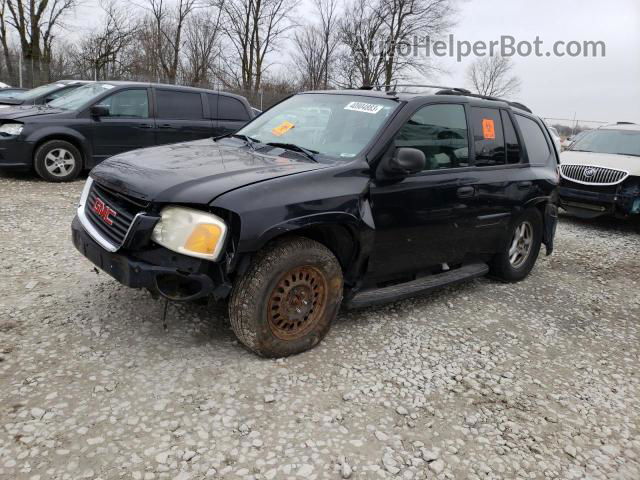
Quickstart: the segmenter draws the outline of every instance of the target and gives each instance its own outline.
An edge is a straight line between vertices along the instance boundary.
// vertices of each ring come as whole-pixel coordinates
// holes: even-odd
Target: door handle
[[[527,189],[531,188],[533,184],[532,183],[531,181],[523,181],[518,183],[518,188],[521,189]]]
[[[457,189],[457,196],[460,198],[467,198],[472,197],[475,193],[475,188],[472,186],[465,186]]]
[[[137,127],[141,129],[151,129],[152,127],[152,125],[148,124],[139,124]]]
[[[171,128],[174,126],[170,124],[162,124],[158,126],[158,128],[162,128],[164,129]]]

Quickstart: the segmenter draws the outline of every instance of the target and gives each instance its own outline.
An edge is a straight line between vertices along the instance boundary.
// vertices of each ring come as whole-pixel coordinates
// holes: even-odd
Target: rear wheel
[[[80,151],[72,144],[63,140],[50,140],[41,145],[36,151],[34,157],[34,166],[36,171],[41,178],[51,182],[61,182],[70,181],[76,178],[82,169],[82,159]]]
[[[535,265],[541,245],[543,224],[540,212],[532,207],[521,214],[512,225],[509,241],[503,251],[494,257],[491,266],[491,274],[505,281],[514,282],[526,278]]]
[[[340,266],[334,255],[324,245],[309,239],[296,237],[277,241],[258,253],[245,275],[236,282],[229,305],[231,325],[239,340],[248,348],[261,356],[270,357],[283,357],[311,349],[324,338],[337,314],[342,298],[342,274]]]

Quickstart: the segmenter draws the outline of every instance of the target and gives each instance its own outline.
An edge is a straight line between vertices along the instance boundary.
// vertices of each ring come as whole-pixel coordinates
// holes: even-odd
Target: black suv
[[[349,309],[398,300],[442,286],[491,273],[506,282],[524,279],[534,266],[542,242],[551,253],[557,220],[557,152],[543,122],[522,105],[473,96],[460,90],[447,89],[428,95],[360,90],[299,93],[270,108],[235,134],[219,138],[136,151],[111,158],[92,171],[84,189],[72,228],[73,244],[87,258],[126,286],[147,289],[170,300],[191,300],[206,297],[228,301],[231,325],[241,342],[259,355],[278,357],[301,352],[315,346],[326,334],[342,303]]]
[[[0,109],[0,168],[34,169],[45,180],[60,182],[74,179],[82,169],[89,169],[110,156],[134,149],[217,136],[235,131],[253,117],[253,112],[245,97],[210,90],[168,85],[128,82],[93,82],[85,85],[47,104]]]

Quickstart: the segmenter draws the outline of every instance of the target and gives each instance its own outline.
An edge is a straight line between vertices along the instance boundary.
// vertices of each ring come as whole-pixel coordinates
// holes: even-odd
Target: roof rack
[[[359,89],[366,90],[376,90],[380,91],[384,88],[385,89],[389,88],[388,93],[393,94],[397,93],[396,88],[399,87],[415,87],[422,88],[445,89],[457,91],[462,94],[470,94],[470,91],[462,88],[454,87],[449,87],[436,85],[418,84],[390,84],[382,85],[377,84],[373,85],[364,85]]]
[[[433,85],[411,84],[395,84],[393,85],[382,85],[364,86],[360,89],[367,90],[376,90],[380,91],[384,88],[388,87],[393,89],[387,91],[387,94],[392,95],[398,93],[395,89],[398,87],[413,87],[438,89],[435,95],[460,95],[494,101],[502,101],[515,108],[523,110],[529,113],[533,113],[528,107],[521,103],[509,101],[501,98],[490,96],[475,94],[466,89],[458,87],[450,87]]]

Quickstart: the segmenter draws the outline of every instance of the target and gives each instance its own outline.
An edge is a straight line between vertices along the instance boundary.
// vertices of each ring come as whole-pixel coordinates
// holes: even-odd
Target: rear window
[[[235,98],[220,95],[218,98],[218,118],[221,120],[229,120],[246,121],[250,119],[249,115],[243,103]]]
[[[471,110],[471,116],[474,135],[475,157],[475,166],[489,166],[504,165],[506,162],[504,134],[499,109],[473,107]]]
[[[523,137],[527,152],[530,164],[535,165],[546,165],[551,152],[550,150],[544,134],[538,123],[531,119],[520,115],[515,115],[516,120]]]
[[[506,111],[502,110],[501,115],[503,123],[505,140],[506,154],[507,164],[516,164],[521,162],[522,158],[522,154],[521,149],[513,123],[509,115]]]
[[[203,112],[201,94],[196,92],[186,92],[170,90],[156,90],[157,112],[157,117],[165,119],[203,119]]]

